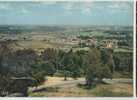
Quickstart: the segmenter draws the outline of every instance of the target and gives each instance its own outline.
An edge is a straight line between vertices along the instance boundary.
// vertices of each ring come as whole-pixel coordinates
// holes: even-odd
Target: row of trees
[[[67,52],[60,50],[52,49],[50,48],[46,49],[39,55],[33,50],[32,49],[28,49],[13,51],[7,47],[9,46],[4,44],[5,45],[1,45],[0,52],[0,75],[2,82],[0,82],[0,95],[2,95],[4,90],[5,91],[9,91],[10,89],[11,84],[13,84],[13,82],[10,77],[30,77],[34,79],[35,79],[37,84],[33,84],[36,82],[32,82],[32,84],[28,84],[27,86],[40,84],[41,83],[45,80],[45,76],[55,76],[53,75],[63,76],[65,81],[66,79],[67,81],[67,77],[74,77],[72,78],[76,79],[79,77],[85,77],[86,81],[86,85],[90,88],[95,81],[95,80],[102,81],[103,78],[112,78],[113,73],[117,67],[115,66],[120,66],[121,62],[118,57],[120,56],[113,56],[113,50],[109,50],[107,49],[101,50],[96,48],[92,48],[88,51],[79,51],[73,52],[73,49],[68,52]],[[129,62],[130,65],[128,66],[132,67],[132,60],[131,58]],[[22,88],[26,88],[23,85],[22,86]],[[122,59],[125,59],[124,55]],[[6,87],[5,83],[6,84],[8,85]]]

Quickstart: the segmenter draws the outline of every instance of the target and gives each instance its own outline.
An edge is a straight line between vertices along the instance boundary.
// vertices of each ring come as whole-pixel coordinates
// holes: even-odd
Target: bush
[[[56,71],[54,74],[54,76],[60,77],[64,77],[64,73],[63,75],[62,71]]]

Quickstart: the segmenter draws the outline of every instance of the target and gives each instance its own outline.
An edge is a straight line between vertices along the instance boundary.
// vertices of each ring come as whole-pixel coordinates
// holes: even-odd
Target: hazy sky
[[[89,2],[58,2],[53,1],[49,2],[0,2],[0,24],[23,24],[42,25],[132,25],[133,23],[133,2],[129,2],[125,1],[123,2],[109,1]]]

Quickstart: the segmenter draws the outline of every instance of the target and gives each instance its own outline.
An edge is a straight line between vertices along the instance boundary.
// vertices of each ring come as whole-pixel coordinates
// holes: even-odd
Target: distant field
[[[40,51],[47,48],[54,48],[59,49],[66,48],[70,48],[74,46],[74,45],[64,43],[50,42],[39,40],[33,40],[29,41],[19,41],[16,43],[18,44],[13,46],[17,49],[22,49],[26,48],[26,49],[30,48],[36,50],[40,50]]]
[[[113,51],[115,52],[129,52],[130,53],[131,52],[132,54],[133,50],[134,49],[126,49],[122,48],[118,48]]]
[[[50,42],[39,40],[32,40],[30,41],[18,41],[17,44],[19,44],[15,46],[16,49],[20,49],[27,48],[25,49],[30,48],[36,50],[40,50],[40,51],[47,48],[63,49],[68,49],[72,48],[75,50],[73,51],[82,50],[86,50],[86,51],[90,49],[88,47],[82,48],[77,47],[77,45],[73,44],[75,45],[63,42],[62,43],[54,42]],[[115,51],[113,52],[133,52],[133,50],[132,49],[124,48],[118,48],[113,50]]]

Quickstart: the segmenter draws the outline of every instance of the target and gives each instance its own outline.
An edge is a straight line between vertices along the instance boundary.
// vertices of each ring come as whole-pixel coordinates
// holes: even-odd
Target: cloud
[[[90,8],[86,8],[82,10],[82,13],[85,14],[90,14],[91,13],[91,9]]]
[[[79,13],[87,15],[91,15],[92,13],[92,12],[96,11],[97,12],[101,12],[105,10],[106,10],[110,13],[122,13],[120,12],[124,13],[128,13],[134,9],[132,9],[133,5],[132,2],[127,2],[117,1],[113,1],[109,2],[111,1],[107,2],[109,1],[103,1],[99,2],[95,1],[83,1],[81,2],[65,2],[63,5],[63,6],[66,11],[67,12],[71,14],[75,14],[75,12],[79,12]]]
[[[64,6],[64,9],[69,11],[75,9],[74,4],[73,3],[70,3],[62,5]]]
[[[92,2],[91,1],[88,1],[84,2],[67,2],[63,4],[64,9],[69,12],[78,11],[82,13],[87,14],[91,13],[92,6]]]
[[[30,13],[29,12],[27,9],[23,8],[22,8],[20,12],[24,14]]]
[[[116,1],[118,2],[113,1],[109,2],[105,1],[101,2],[93,1],[81,1],[77,2],[67,1],[41,1],[37,2],[11,2],[13,3],[9,2],[5,3],[5,2],[0,3],[0,10],[13,11],[19,13],[26,14],[30,12],[35,12],[34,9],[36,10],[35,8],[39,9],[44,8],[47,6],[54,7],[54,8],[56,7],[60,9],[60,8],[66,10],[63,12],[61,12],[67,15],[68,14],[73,14],[77,12],[77,13],[86,14],[92,14],[93,9],[94,10],[99,11],[107,10],[108,9],[109,11],[114,13],[115,12],[124,11],[122,12],[127,12],[132,8],[129,8],[133,6],[128,5],[133,3],[125,2],[120,2]],[[55,10],[56,12],[56,9]]]
[[[0,10],[7,10],[11,9],[10,5],[6,3],[0,3]]]
[[[129,9],[130,5],[130,3],[126,2],[113,2],[112,4],[108,5],[108,8],[121,10],[125,10]]]
[[[0,4],[0,11],[7,13],[18,14],[26,14],[30,12],[29,10],[29,6],[25,5],[22,3],[23,4],[16,2],[3,2],[1,3]],[[29,3],[28,2],[28,4],[29,4]]]
[[[46,1],[41,1],[40,4],[45,5],[54,5],[58,3],[55,1],[48,1],[44,2]]]
[[[91,0],[89,3],[89,1],[87,2],[66,2],[68,3],[64,4],[64,8],[68,10],[82,9],[85,8],[91,8],[92,7],[91,4],[92,6],[91,2],[92,4]]]

